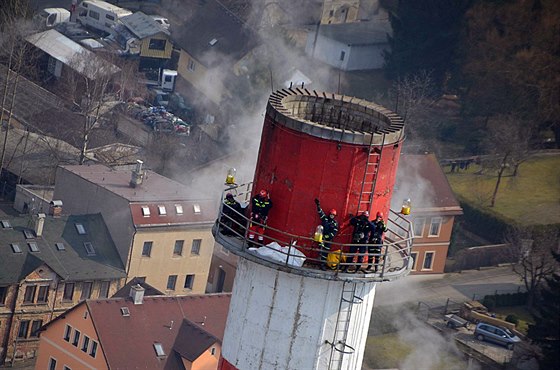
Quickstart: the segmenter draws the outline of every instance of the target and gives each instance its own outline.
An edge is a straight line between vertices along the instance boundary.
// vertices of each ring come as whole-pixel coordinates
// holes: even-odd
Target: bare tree
[[[545,279],[550,277],[559,268],[558,263],[551,255],[558,247],[558,234],[548,232],[536,233],[518,228],[512,228],[506,232],[505,238],[505,242],[510,245],[510,252],[518,262],[513,266],[513,270],[522,280],[529,295],[527,306],[531,309],[539,289],[545,281]]]

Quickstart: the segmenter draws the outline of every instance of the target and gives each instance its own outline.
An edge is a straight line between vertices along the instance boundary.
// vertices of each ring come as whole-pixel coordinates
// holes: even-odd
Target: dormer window
[[[144,217],[149,217],[150,215],[150,210],[148,206],[142,206],[142,213]]]
[[[166,211],[166,207],[162,205],[159,205],[158,208],[159,215],[166,215],[167,213]]]
[[[76,223],[75,226],[77,231],[79,235],[85,235],[86,233],[85,227],[80,223]]]
[[[182,215],[183,213],[183,209],[182,205],[178,204],[175,204],[175,208],[177,215]]]

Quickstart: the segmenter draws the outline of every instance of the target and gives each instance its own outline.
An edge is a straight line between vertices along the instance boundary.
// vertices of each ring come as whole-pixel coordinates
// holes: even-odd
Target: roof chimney
[[[42,235],[43,229],[46,216],[44,213],[39,213],[37,216],[37,218],[35,224],[35,230],[34,230],[37,237],[43,236]]]
[[[136,284],[131,287],[130,296],[133,300],[133,303],[136,305],[142,304],[145,290],[140,284]]]
[[[132,170],[132,174],[130,182],[130,186],[133,188],[142,184],[144,176],[144,172],[142,169],[143,161],[139,160],[137,160],[136,166],[134,170]]]
[[[48,213],[54,217],[58,217],[62,214],[62,210],[63,202],[60,200],[54,200],[50,202],[50,212]]]

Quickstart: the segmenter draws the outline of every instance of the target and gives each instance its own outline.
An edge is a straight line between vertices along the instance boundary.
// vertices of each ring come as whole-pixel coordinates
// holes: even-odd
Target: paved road
[[[477,299],[489,294],[493,294],[497,291],[506,292],[513,292],[519,289],[524,290],[522,283],[517,275],[512,272],[510,266],[487,268],[480,270],[469,270],[458,273],[451,273],[439,275],[412,275],[393,282],[381,283],[377,289],[375,300],[376,306],[391,305],[400,303],[424,301],[431,306],[443,305],[449,299],[456,302],[461,302],[472,299],[475,294]]]

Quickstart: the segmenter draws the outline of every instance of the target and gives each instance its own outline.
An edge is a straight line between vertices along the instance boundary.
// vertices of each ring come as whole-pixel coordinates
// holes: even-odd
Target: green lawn
[[[454,192],[460,197],[470,201],[482,208],[486,208],[526,225],[539,224],[549,224],[560,223],[560,154],[553,155],[541,155],[535,156],[522,164],[516,177],[509,176],[503,177],[498,193],[494,209],[489,207],[491,196],[498,177],[495,173],[476,174],[481,168],[475,165],[470,166],[468,170],[454,173],[446,173]],[[444,171],[449,172],[449,167],[445,167]]]

